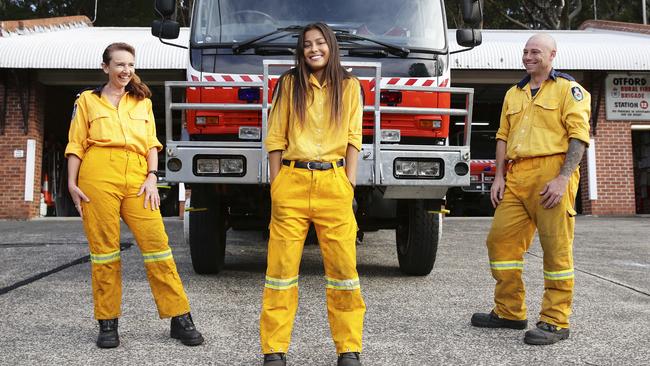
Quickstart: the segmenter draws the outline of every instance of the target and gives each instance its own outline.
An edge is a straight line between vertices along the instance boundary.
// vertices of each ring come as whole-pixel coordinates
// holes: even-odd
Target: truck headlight
[[[199,174],[212,174],[219,173],[220,169],[220,164],[219,159],[213,158],[215,159],[207,158],[200,158],[202,159],[197,159],[196,164],[196,172]]]
[[[416,176],[417,174],[417,163],[416,161],[412,161],[396,160],[395,165],[395,174],[398,176]]]
[[[243,159],[239,158],[221,158],[220,161],[221,173],[226,174],[240,174],[244,172],[244,164]]]
[[[199,155],[194,157],[194,174],[198,176],[236,176],[240,177],[245,175],[246,171],[246,160],[244,156],[238,155]]]
[[[441,168],[442,164],[440,160],[434,159],[396,159],[394,162],[394,173],[396,178],[411,178],[430,179],[441,178]]]
[[[400,130],[382,129],[381,132],[381,142],[399,142],[401,139],[401,134]]]
[[[440,168],[440,164],[439,162],[431,161],[422,161],[418,162],[418,176],[423,177],[436,177],[439,173]]]
[[[261,129],[258,127],[240,127],[239,130],[239,134],[238,132],[239,139],[248,140],[259,140],[261,136]]]

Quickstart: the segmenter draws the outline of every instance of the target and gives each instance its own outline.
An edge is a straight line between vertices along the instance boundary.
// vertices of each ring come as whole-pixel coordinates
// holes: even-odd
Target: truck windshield
[[[446,46],[446,33],[444,27],[444,15],[441,5],[441,0],[404,0],[400,1],[388,0],[253,0],[197,0],[195,7],[191,37],[194,45],[232,45],[281,28],[296,25],[305,25],[313,22],[322,21],[337,29],[368,38],[420,50],[444,50]],[[295,33],[286,33],[264,40],[266,46],[276,44],[295,45]]]

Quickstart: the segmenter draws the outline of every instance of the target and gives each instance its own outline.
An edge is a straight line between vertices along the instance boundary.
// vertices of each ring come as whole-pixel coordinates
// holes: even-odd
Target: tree
[[[484,19],[483,28],[490,29],[510,29],[514,28],[533,29],[576,29],[583,21],[594,18],[595,12],[598,19],[637,23],[642,22],[641,0],[629,1],[618,1],[596,0],[596,13],[594,9],[594,1],[585,0],[482,0],[483,4]],[[462,17],[460,11],[460,0],[446,1],[448,25],[459,27],[462,23]]]
[[[515,26],[527,29],[571,29],[571,25],[574,18],[578,16],[582,10],[582,0],[527,0],[519,1],[519,6],[505,8],[502,2],[494,0],[487,0],[489,5],[499,9],[500,14]]]
[[[0,20],[16,20],[78,15],[84,15],[93,20],[95,12],[95,0],[0,0]],[[152,20],[158,17],[154,11],[153,1],[131,0],[97,0],[97,17],[94,26],[150,26]],[[189,25],[189,13],[193,0],[178,0],[180,10],[176,16],[183,27]]]

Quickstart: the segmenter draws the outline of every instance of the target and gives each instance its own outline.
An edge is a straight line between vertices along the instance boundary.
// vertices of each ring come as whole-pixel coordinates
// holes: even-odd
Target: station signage
[[[646,121],[650,121],[650,74],[635,74],[609,74],[606,79],[606,116],[607,120]]]

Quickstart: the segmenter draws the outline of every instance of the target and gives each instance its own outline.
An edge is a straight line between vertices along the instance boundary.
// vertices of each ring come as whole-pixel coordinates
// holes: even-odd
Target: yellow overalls
[[[92,284],[96,319],[111,319],[120,317],[121,297],[120,216],[133,233],[143,256],[147,274],[160,317],[165,318],[189,313],[189,304],[177,271],[159,210],[144,209],[144,195],[136,196],[147,175],[146,153],[152,148],[163,148],[156,137],[155,126],[150,99],[139,100],[129,94],[122,97],[117,108],[101,96],[101,88],[91,91],[83,92],[76,102],[69,133],[69,141],[64,155],[74,154],[82,160],[78,176],[78,186],[89,198],[91,202],[82,202],[84,228],[89,242],[92,271]]]
[[[496,137],[507,142],[506,158],[511,160],[506,176],[506,185],[503,199],[497,207],[487,242],[491,270],[496,282],[494,311],[500,317],[512,320],[526,320],[525,289],[521,277],[524,265],[523,257],[529,246],[537,229],[544,254],[543,264],[545,288],[539,320],[564,328],[568,328],[573,294],[574,276],[572,246],[574,234],[574,204],[579,182],[579,168],[573,172],[561,202],[551,209],[546,209],[540,204],[542,191],[547,183],[558,176],[564,161],[570,138],[577,139],[589,144],[590,94],[569,76],[552,70],[549,80],[544,81],[536,95],[532,97],[527,77],[507,92],[503,106],[500,124]]]
[[[325,282],[329,323],[337,353],[361,352],[365,304],[361,296],[359,279],[356,267],[356,236],[357,226],[352,207],[354,191],[345,173],[345,168],[333,164],[334,168],[326,170],[311,170],[295,167],[295,161],[307,161],[336,162],[344,158],[347,146],[351,145],[360,150],[362,106],[360,100],[360,87],[357,79],[346,79],[343,84],[343,112],[340,127],[330,122],[327,88],[311,76],[310,83],[313,98],[309,100],[304,126],[297,122],[291,108],[291,77],[286,78],[281,87],[283,96],[275,103],[269,119],[269,132],[265,143],[268,151],[283,150],[283,158],[292,162],[282,166],[280,172],[271,185],[272,208],[266,277],[260,321],[260,333],[263,353],[287,353],[290,342],[291,333],[298,304],[298,275],[304,242],[310,223],[314,224],[319,241],[325,269]]]

